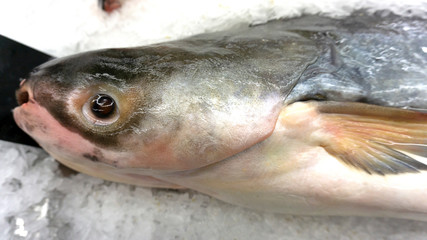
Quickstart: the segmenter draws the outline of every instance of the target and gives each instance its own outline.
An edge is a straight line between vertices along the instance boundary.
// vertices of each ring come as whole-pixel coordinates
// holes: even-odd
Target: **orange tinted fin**
[[[423,170],[427,170],[427,165],[420,160],[427,157],[427,113],[388,107],[384,107],[360,103],[316,102],[316,109],[320,115],[321,123],[320,145],[327,151],[348,165],[366,172],[370,174],[377,174],[384,175],[389,174],[416,173]]]

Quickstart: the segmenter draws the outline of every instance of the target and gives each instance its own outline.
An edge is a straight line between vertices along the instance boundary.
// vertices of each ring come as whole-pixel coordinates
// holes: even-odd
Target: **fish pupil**
[[[92,112],[96,117],[101,118],[107,118],[111,116],[114,112],[115,108],[115,102],[113,98],[105,94],[97,94],[93,99],[91,103],[91,108]]]

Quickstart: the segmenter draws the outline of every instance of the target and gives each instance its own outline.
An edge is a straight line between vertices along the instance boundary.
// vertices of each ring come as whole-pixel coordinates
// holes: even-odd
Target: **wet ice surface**
[[[44,0],[17,0],[11,1],[0,8],[0,30],[2,34],[57,57],[88,50],[111,47],[120,47],[139,46],[150,43],[166,41],[205,32],[211,32],[229,29],[234,26],[265,22],[269,20],[285,17],[289,18],[299,16],[303,14],[318,14],[335,17],[343,17],[355,10],[366,9],[370,12],[386,9],[400,15],[417,16],[426,17],[427,5],[427,0],[408,0],[404,1],[396,0],[379,1],[375,0],[300,0],[296,1],[276,0],[183,0],[179,1],[167,0],[125,0],[121,9],[111,14],[107,14],[101,11],[96,0],[80,0],[66,1]]]
[[[58,164],[42,150],[0,141],[0,161],[3,165],[0,169],[0,239],[165,239],[385,239],[425,239],[427,232],[427,223],[407,220],[379,218],[347,217],[307,217],[276,214],[254,211],[231,205],[193,191],[177,191],[157,190],[107,182],[81,174],[65,178],[58,169]]]

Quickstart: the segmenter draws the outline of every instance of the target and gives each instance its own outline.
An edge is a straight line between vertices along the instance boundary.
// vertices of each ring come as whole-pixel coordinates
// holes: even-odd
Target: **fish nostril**
[[[22,91],[19,91],[17,94],[17,101],[19,106],[28,102],[29,100],[29,95],[28,91],[24,91],[26,90]]]

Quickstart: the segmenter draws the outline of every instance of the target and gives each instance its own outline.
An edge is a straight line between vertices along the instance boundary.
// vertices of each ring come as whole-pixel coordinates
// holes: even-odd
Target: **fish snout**
[[[33,93],[31,89],[30,85],[26,79],[22,79],[24,80],[21,80],[19,89],[17,90],[16,90],[15,94],[17,101],[18,105],[20,106],[32,100],[33,98]]]

